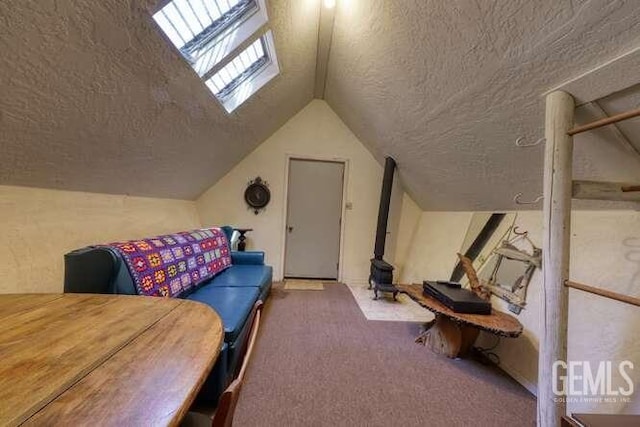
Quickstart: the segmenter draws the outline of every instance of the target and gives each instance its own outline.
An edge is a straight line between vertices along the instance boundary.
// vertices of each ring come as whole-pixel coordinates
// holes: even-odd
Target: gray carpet
[[[535,425],[535,398],[513,380],[499,371],[469,360],[451,360],[433,354],[427,349],[413,342],[419,331],[418,323],[367,321],[361,312],[347,287],[340,284],[326,284],[324,292],[287,291],[275,286],[265,307],[264,320],[236,411],[234,426],[521,426]]]

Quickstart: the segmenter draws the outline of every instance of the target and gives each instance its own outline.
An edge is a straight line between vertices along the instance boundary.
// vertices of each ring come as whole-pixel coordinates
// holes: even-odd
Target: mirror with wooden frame
[[[521,232],[514,225],[517,215],[513,213],[474,213],[461,248],[461,253],[471,260],[476,271],[481,285],[487,289],[494,295],[506,301],[509,305],[509,310],[518,315],[525,306],[528,286],[535,269],[541,268],[541,250],[534,245],[528,237],[527,232]],[[465,288],[469,286],[468,279],[464,274],[462,266],[458,261],[452,273],[451,281],[459,281]]]

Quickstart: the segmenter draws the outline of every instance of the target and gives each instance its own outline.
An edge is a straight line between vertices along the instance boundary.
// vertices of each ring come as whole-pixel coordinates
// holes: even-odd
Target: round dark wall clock
[[[244,198],[249,207],[254,210],[256,215],[267,206],[270,201],[271,194],[266,181],[263,181],[259,176],[257,178],[249,182],[244,194]]]

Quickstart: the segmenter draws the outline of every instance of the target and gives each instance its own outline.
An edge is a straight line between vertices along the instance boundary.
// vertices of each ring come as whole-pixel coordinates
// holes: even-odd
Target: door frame
[[[283,209],[281,229],[281,256],[280,269],[283,281],[285,277],[285,266],[288,216],[289,170],[290,172],[290,164],[292,160],[314,161],[321,162],[342,163],[344,167],[341,209],[341,217],[338,271],[337,280],[343,283],[344,266],[344,240],[346,221],[346,214],[347,194],[349,175],[349,159],[329,156],[299,155],[298,154],[286,153],[285,158],[284,184],[283,199]]]

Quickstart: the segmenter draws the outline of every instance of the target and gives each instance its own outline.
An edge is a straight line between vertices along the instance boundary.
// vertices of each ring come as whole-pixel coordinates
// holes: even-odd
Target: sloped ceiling
[[[1,153],[0,184],[6,184],[173,198],[194,199],[309,102],[313,95],[319,7],[318,0],[279,0],[270,2],[269,15],[282,73],[232,115],[227,114],[172,46],[161,37],[150,16],[159,0],[5,0],[0,3],[0,143]]]
[[[462,0],[338,0],[325,95],[328,103],[380,161],[387,154],[397,159],[403,185],[424,210],[491,210],[514,209],[513,195],[521,191],[526,199],[535,199],[542,191],[543,147],[519,148],[514,143],[519,137],[530,143],[544,136],[544,92],[632,49],[640,44],[640,6],[637,1],[539,0],[480,1]],[[161,0],[6,0],[0,3],[0,183],[98,192],[194,199],[313,98],[320,0],[269,0],[269,14],[283,73],[232,115],[227,115],[187,65],[157,31],[149,15]],[[576,178],[640,181],[640,123],[637,119],[576,137]],[[639,86],[578,109],[577,120],[583,122],[640,105]]]
[[[519,0],[500,1],[436,0],[385,1],[381,0],[340,0],[338,5],[325,95],[329,104],[378,158],[389,154],[397,160],[403,185],[424,210],[493,210],[523,208],[514,204],[513,195],[524,192],[524,199],[534,200],[542,191],[543,145],[529,148],[516,148],[515,140],[523,136],[525,142],[533,142],[544,136],[544,92],[636,47],[640,42],[640,5],[637,1]],[[640,157],[610,128],[576,136],[576,178],[640,181]],[[640,91],[636,88],[627,93],[610,97],[600,104],[605,113],[614,114],[639,105]],[[637,145],[640,140],[640,122],[619,124],[626,137]],[[584,107],[578,113],[578,122],[598,117],[598,111]]]

